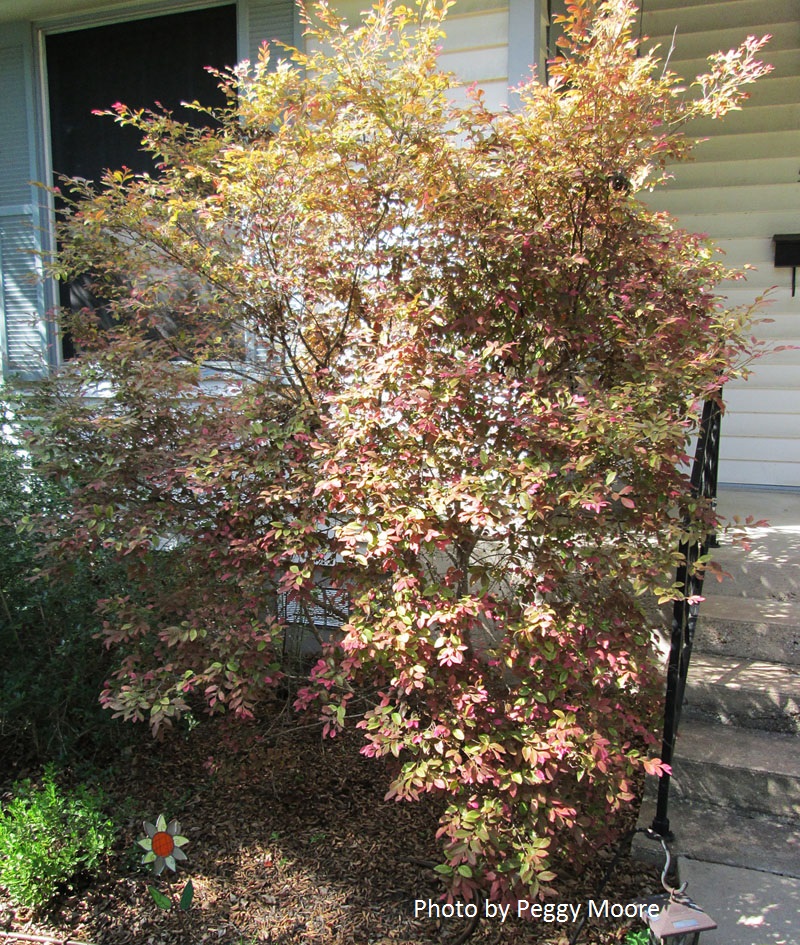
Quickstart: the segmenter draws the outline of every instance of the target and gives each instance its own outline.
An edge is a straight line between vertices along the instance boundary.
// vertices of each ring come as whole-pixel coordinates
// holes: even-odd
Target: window
[[[95,109],[107,109],[119,100],[133,107],[155,107],[159,102],[183,121],[201,120],[197,113],[181,108],[181,101],[197,100],[206,105],[225,104],[216,79],[205,70],[209,65],[220,69],[237,61],[236,5],[227,5],[46,35],[46,47],[52,163],[55,175],[78,176],[97,181],[105,169],[126,166],[137,172],[155,172],[149,157],[141,152],[138,133],[92,114]],[[70,304],[70,295],[80,299],[80,286],[62,286],[62,305]],[[69,337],[64,338],[62,356],[69,358],[75,353]]]

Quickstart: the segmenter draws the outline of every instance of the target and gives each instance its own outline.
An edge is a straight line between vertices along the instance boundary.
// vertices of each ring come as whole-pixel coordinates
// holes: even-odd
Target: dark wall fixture
[[[792,268],[792,297],[795,297],[796,285],[796,271],[800,264],[800,234],[784,234],[772,236],[775,247],[775,266],[781,268]]]

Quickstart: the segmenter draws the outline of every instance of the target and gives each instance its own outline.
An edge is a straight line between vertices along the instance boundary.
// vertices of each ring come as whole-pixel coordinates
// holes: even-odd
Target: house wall
[[[52,208],[45,193],[30,182],[50,179],[44,38],[48,31],[62,31],[213,6],[225,0],[124,0],[108,3],[103,0],[0,0],[0,127],[4,128],[0,145],[0,347],[3,373],[35,378],[59,362],[57,333],[44,314],[56,303],[55,286],[41,282],[36,253],[52,241]],[[521,80],[542,47],[541,21],[546,4],[539,0],[461,0],[451,16],[442,56],[443,65],[458,74],[466,85],[476,81],[486,90],[488,105],[495,107],[508,103],[508,86]],[[304,42],[297,8],[292,0],[237,0],[238,57],[254,59],[263,40],[277,39],[291,46]],[[341,7],[354,19],[367,0],[342,0]]]
[[[462,90],[474,82],[484,90],[487,106],[495,108],[508,104],[509,75],[521,74],[530,68],[535,27],[534,14],[535,4],[511,2],[507,0],[458,0],[447,16],[446,31],[439,60],[443,69],[454,73],[463,84]],[[529,47],[525,51],[525,60],[517,64],[510,62],[509,50],[510,18],[519,12],[521,20],[529,25]],[[352,25],[358,21],[360,12],[366,5],[364,0],[339,0],[334,4]],[[465,98],[464,90],[456,98]]]
[[[669,50],[677,26],[670,68],[688,80],[707,70],[706,56],[735,47],[748,35],[773,34],[763,59],[774,66],[774,72],[753,86],[749,103],[720,122],[708,120],[691,128],[691,134],[709,139],[698,146],[695,163],[674,168],[674,181],[653,197],[654,204],[675,214],[686,229],[707,233],[726,253],[725,263],[736,267],[751,264],[757,268],[742,282],[723,284],[722,290],[732,304],[747,304],[774,286],[763,314],[771,321],[756,325],[754,335],[774,346],[800,345],[800,280],[796,297],[791,297],[791,270],[774,268],[773,234],[800,233],[800,0],[646,0],[642,28],[663,57]],[[767,355],[755,362],[750,380],[730,384],[725,395],[728,409],[723,421],[721,482],[800,488],[800,350],[787,350]]]

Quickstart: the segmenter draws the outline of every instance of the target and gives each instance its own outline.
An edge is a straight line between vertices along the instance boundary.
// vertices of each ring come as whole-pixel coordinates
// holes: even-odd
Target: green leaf
[[[163,910],[167,911],[170,910],[172,904],[169,898],[153,886],[148,886],[148,890],[156,905]]]
[[[186,911],[190,909],[194,893],[194,887],[191,879],[189,879],[186,884],[180,897],[179,906],[181,910]]]

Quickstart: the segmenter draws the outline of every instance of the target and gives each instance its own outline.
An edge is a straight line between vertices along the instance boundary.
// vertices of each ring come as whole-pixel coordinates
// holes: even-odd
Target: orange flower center
[[[173,838],[169,833],[162,831],[156,833],[152,839],[152,849],[155,854],[160,857],[165,857],[171,855],[174,850],[175,846]]]

